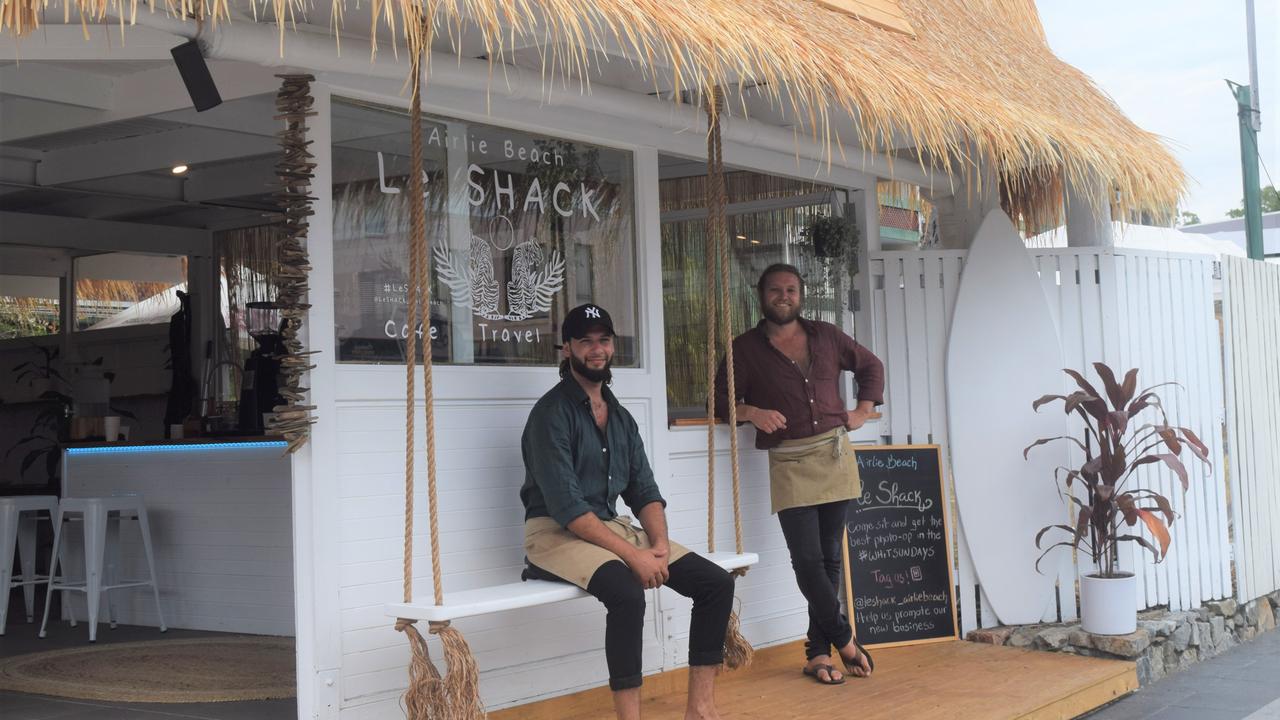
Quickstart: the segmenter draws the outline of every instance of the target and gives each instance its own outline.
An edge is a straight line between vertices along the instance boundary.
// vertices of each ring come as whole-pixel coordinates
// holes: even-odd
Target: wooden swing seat
[[[437,605],[429,598],[422,602],[386,604],[386,614],[392,617],[432,622],[440,622],[587,597],[589,593],[569,583],[541,580],[524,581],[445,594],[443,605]],[[727,571],[753,566],[759,562],[759,555],[752,553],[715,552],[702,555]]]

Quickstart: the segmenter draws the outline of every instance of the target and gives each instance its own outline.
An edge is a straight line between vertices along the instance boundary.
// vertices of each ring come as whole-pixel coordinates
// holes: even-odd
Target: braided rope
[[[714,90],[706,106],[709,120],[706,192],[709,213],[704,236],[705,252],[705,291],[707,295],[706,365],[707,439],[707,522],[708,552],[715,552],[715,396],[717,317],[715,310],[716,299],[714,293],[717,280],[717,248],[721,245],[724,228],[724,205],[722,177],[716,173],[715,157],[719,151],[719,90]]]
[[[420,172],[423,142],[420,123],[421,53],[416,51],[411,57],[412,89],[412,103],[410,111],[411,161],[408,185],[408,195],[410,207],[411,235],[409,239],[409,279],[407,291],[407,309],[409,333],[406,351],[406,383],[405,506],[403,555],[403,595],[405,604],[412,601],[414,488],[415,428],[416,402],[415,371],[418,344],[415,338],[422,307],[419,291],[419,279],[424,258],[419,237],[425,232],[425,218],[421,203],[413,200],[421,197],[422,190]]]

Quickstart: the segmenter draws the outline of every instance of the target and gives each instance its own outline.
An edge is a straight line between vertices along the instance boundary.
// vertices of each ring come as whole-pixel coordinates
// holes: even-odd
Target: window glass
[[[830,259],[817,257],[806,230],[815,218],[835,213],[843,193],[814,183],[756,173],[739,171],[726,173],[730,276],[729,289],[732,332],[735,336],[755,325],[761,318],[755,286],[760,272],[771,264],[781,262],[797,266],[806,281],[804,317],[840,324],[845,269]],[[670,420],[706,417],[706,309],[717,305],[711,294],[720,292],[717,282],[709,292],[706,281],[706,211],[705,174],[662,179],[660,183],[665,357]],[[663,158],[665,167],[683,167],[687,165]],[[717,345],[716,358],[723,356],[723,343]]]
[[[60,283],[58,277],[19,276],[15,275],[0,275],[0,325],[0,340],[58,334],[60,325]]]
[[[76,276],[75,330],[84,330],[168,323],[171,317],[180,308],[176,291],[186,289],[186,257],[121,253],[105,253],[77,258],[75,262]]]
[[[636,278],[632,155],[628,152],[477,123],[423,116],[426,230],[431,266],[430,334],[434,361],[461,364],[558,365],[559,325],[567,310],[590,301],[609,310],[617,331],[615,366],[637,364]],[[337,351],[340,362],[403,362],[409,338],[420,338],[422,328],[408,328],[407,307],[410,141],[407,112],[336,100],[333,112],[335,298]]]

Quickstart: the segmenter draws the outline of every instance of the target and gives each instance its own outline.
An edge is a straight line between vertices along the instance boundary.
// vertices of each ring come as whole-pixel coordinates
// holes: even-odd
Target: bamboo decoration
[[[305,404],[308,388],[300,386],[303,375],[313,368],[308,357],[316,351],[307,351],[298,335],[310,305],[306,302],[310,266],[305,242],[314,199],[309,193],[315,165],[307,137],[307,118],[315,115],[309,84],[315,80],[312,75],[279,75],[283,84],[276,97],[277,119],[284,122],[284,129],[278,135],[282,151],[275,170],[279,185],[274,197],[285,219],[280,231],[276,302],[283,320],[282,341],[285,351],[280,359],[281,395],[287,403],[275,407],[266,424],[267,434],[285,437],[288,443],[287,453],[295,452],[307,442],[314,419],[311,414],[315,406]]]

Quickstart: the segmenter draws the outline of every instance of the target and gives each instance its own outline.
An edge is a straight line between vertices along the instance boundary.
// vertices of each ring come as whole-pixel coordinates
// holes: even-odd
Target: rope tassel
[[[753,648],[741,633],[741,626],[739,617],[735,608],[729,615],[724,644],[724,655],[723,664],[726,669],[733,670],[748,667],[751,663],[754,652]]]

